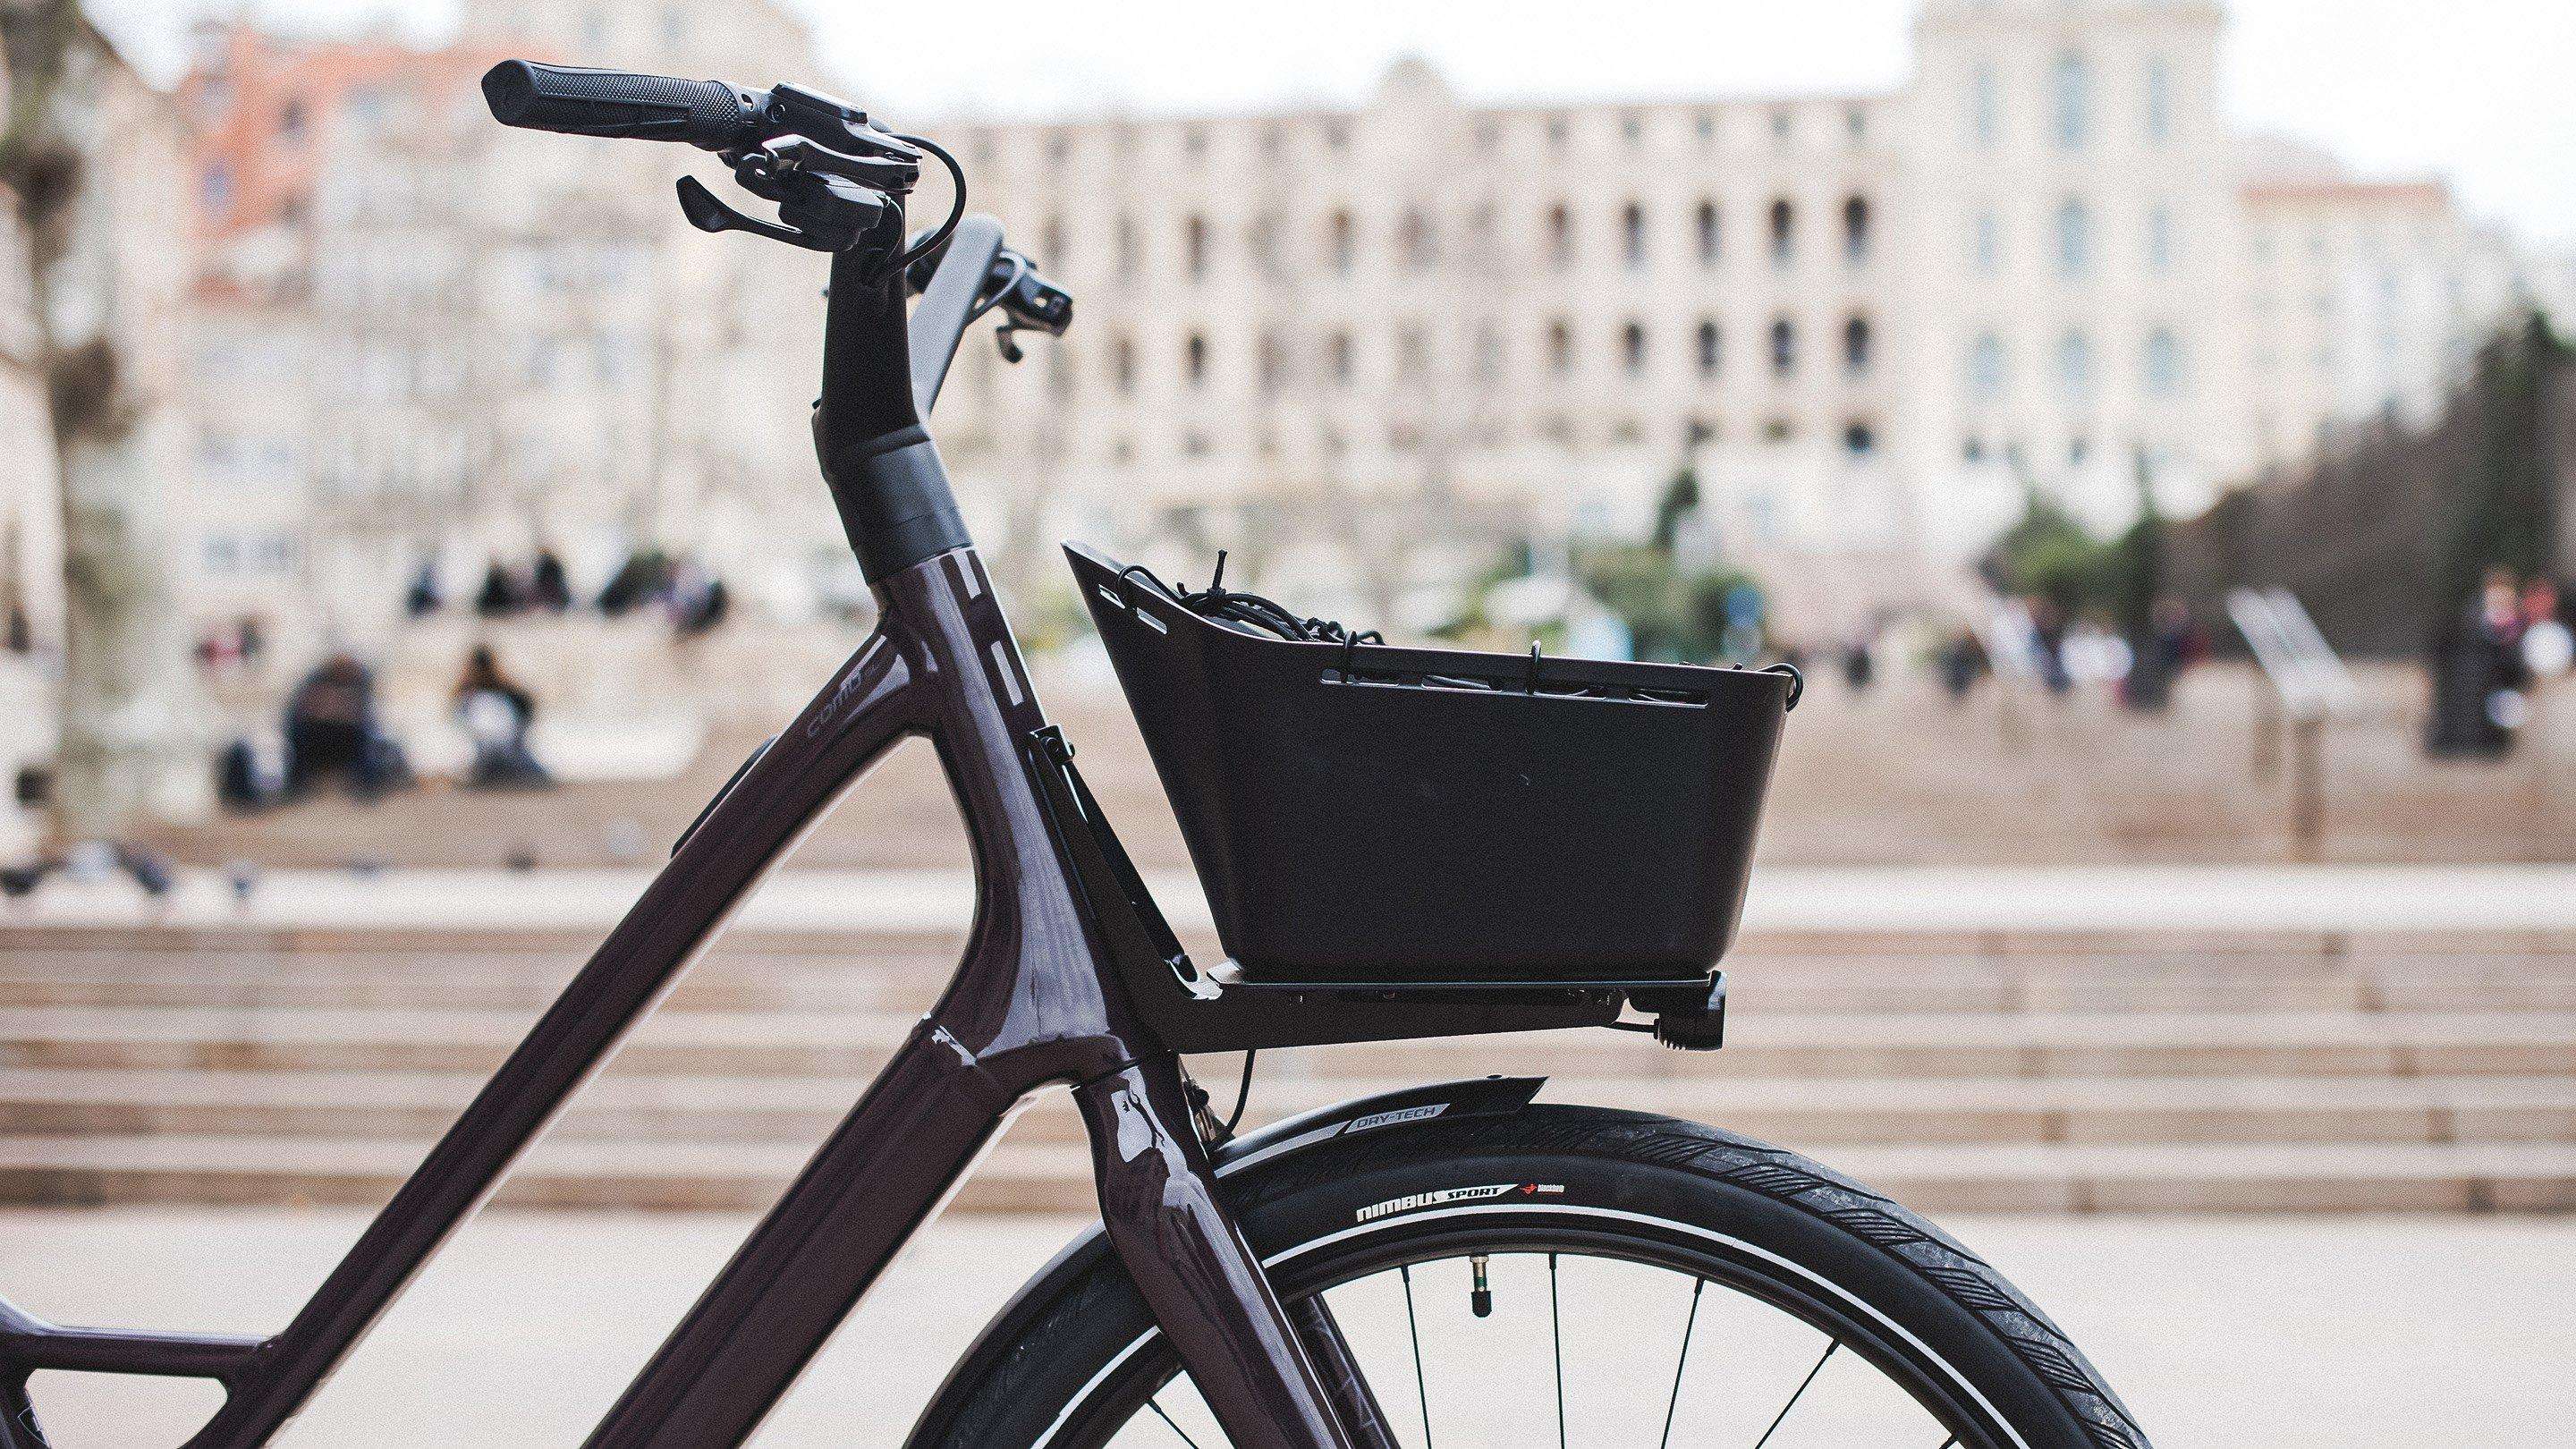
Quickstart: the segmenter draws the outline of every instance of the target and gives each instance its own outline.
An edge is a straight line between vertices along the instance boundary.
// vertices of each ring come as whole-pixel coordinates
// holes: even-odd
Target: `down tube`
[[[286,1330],[262,1347],[260,1366],[234,1386],[223,1408],[188,1443],[188,1449],[250,1449],[267,1441],[328,1377],[453,1230],[484,1201],[522,1151],[703,950],[722,923],[796,841],[899,739],[918,728],[912,668],[902,641],[882,631],[869,639],[835,678],[721,798],[607,939],[394,1196]]]

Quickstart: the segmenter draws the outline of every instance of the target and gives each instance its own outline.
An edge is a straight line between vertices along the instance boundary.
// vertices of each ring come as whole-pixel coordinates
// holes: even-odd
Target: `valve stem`
[[[1488,1257],[1483,1254],[1471,1255],[1472,1288],[1471,1293],[1471,1308],[1475,1317],[1484,1318],[1492,1316],[1493,1299],[1488,1276]]]

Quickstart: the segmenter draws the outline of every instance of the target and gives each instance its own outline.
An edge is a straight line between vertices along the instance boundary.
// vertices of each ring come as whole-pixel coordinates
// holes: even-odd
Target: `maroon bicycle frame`
[[[747,1440],[903,1244],[936,1212],[1013,1113],[1044,1087],[1070,1087],[1089,1130],[1106,1233],[1222,1426],[1239,1449],[1387,1449],[1348,1351],[1319,1298],[1288,1316],[1219,1198],[1175,1055],[1131,1005],[1044,810],[1029,741],[1046,722],[987,570],[948,512],[948,540],[914,502],[947,493],[920,423],[1002,246],[998,224],[972,217],[954,237],[908,333],[904,286],[835,259],[817,443],[880,607],[877,629],[796,718],[717,798],[646,891],[284,1330],[264,1338],[58,1327],[0,1301],[0,1449],[42,1449],[26,1381],[41,1370],[194,1377],[219,1382],[227,1399],[185,1449],[247,1449],[265,1443],[300,1410],[449,1235],[486,1200],[521,1153],[709,944],[735,908],[873,763],[910,736],[933,744],[965,821],[978,882],[977,913],[955,979],[586,1441],[594,1449],[722,1449]],[[888,559],[888,541],[910,539],[923,557]]]

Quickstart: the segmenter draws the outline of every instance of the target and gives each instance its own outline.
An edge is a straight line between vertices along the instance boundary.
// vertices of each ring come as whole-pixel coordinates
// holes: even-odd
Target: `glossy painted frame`
[[[933,744],[966,823],[978,881],[978,906],[960,967],[942,996],[586,1441],[594,1449],[719,1449],[744,1443],[904,1243],[935,1213],[1014,1112],[1043,1087],[1070,1086],[1089,1130],[1106,1233],[1239,1449],[1390,1449],[1331,1317],[1316,1303],[1289,1318],[1219,1198],[1174,1054],[1135,1012],[1043,808],[1030,741],[1046,722],[984,565],[968,543],[877,577],[878,628],[786,729],[719,796],[646,891],[284,1330],[263,1338],[57,1327],[0,1301],[0,1449],[44,1449],[26,1388],[29,1374],[50,1370],[211,1378],[228,1397],[184,1449],[248,1449],[268,1442],[306,1403],[443,1242],[490,1196],[519,1155],[704,950],[740,902],[876,761],[910,736]],[[908,332],[901,280],[867,279],[836,258],[818,436],[830,473],[835,428],[914,437],[1003,242],[998,224],[976,217],[958,230]]]

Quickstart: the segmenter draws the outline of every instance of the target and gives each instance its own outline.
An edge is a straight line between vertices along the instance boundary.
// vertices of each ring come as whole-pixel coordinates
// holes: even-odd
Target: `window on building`
[[[1787,107],[1778,107],[1772,111],[1770,119],[1771,134],[1776,144],[1785,149],[1793,138],[1793,114]]]
[[[1407,209],[1400,226],[1400,247],[1406,267],[1417,270],[1427,269],[1435,263],[1437,252],[1436,234],[1431,218],[1420,208]]]
[[[2079,329],[2069,329],[2060,339],[2057,350],[2057,377],[2060,390],[2068,399],[2079,400],[2088,396],[2092,389],[2094,373],[2091,344],[2085,333]]]
[[[1572,374],[1574,363],[1573,343],[1570,325],[1562,318],[1549,323],[1547,334],[1547,357],[1550,371],[1560,377]]]
[[[207,164],[202,170],[200,180],[200,196],[203,209],[209,217],[221,218],[228,214],[233,204],[234,188],[231,170],[225,163],[218,161]]]
[[[1347,332],[1337,332],[1332,335],[1328,347],[1329,364],[1335,381],[1345,385],[1352,380],[1355,370],[1355,350],[1352,336]]]
[[[1794,210],[1790,201],[1781,197],[1773,202],[1769,211],[1769,234],[1771,255],[1775,266],[1787,266],[1792,262],[1794,254]]]
[[[1567,119],[1562,115],[1551,115],[1545,121],[1545,137],[1550,147],[1562,149],[1568,137],[1569,128]]]
[[[2088,209],[2080,199],[2068,198],[2061,204],[2056,217],[2057,259],[2061,274],[2071,277],[2082,276],[2090,265],[2090,226]]]
[[[1647,333],[1641,322],[1632,320],[1624,325],[1621,336],[1622,365],[1631,377],[1644,375],[1648,358]]]
[[[1205,276],[1209,257],[1209,228],[1206,219],[1200,215],[1193,214],[1186,219],[1184,226],[1184,246],[1187,271],[1192,278]]]
[[[1857,266],[1866,262],[1871,242],[1871,211],[1867,199],[1859,194],[1847,198],[1842,209],[1844,254],[1848,263]]]
[[[1207,138],[1203,129],[1195,126],[1184,129],[1183,136],[1183,151],[1188,157],[1197,158],[1205,155]]]
[[[1187,336],[1185,344],[1185,378],[1194,387],[1202,384],[1206,378],[1208,363],[1208,348],[1205,335],[1194,332]]]
[[[1866,110],[1858,105],[1851,105],[1846,107],[1844,118],[1847,136],[1856,143],[1865,139],[1867,131]]]
[[[1776,416],[1765,420],[1762,427],[1762,435],[1764,442],[1772,444],[1785,444],[1794,438],[1794,426],[1788,418]]]
[[[2163,57],[2153,57],[2147,62],[2144,79],[2144,128],[2149,141],[2161,143],[2170,139],[2172,128],[2170,67]]]
[[[1400,330],[1397,337],[1397,371],[1399,378],[1418,379],[1426,375],[1429,369],[1428,340],[1421,325],[1408,323]]]
[[[2000,271],[2002,258],[2002,244],[1999,218],[1993,206],[1979,208],[1972,219],[1971,234],[1972,263],[1978,274],[1991,276]]]
[[[1696,329],[1695,354],[1698,371],[1704,377],[1714,377],[1719,373],[1721,361],[1721,331],[1718,323],[1712,319],[1703,319]]]
[[[1855,314],[1846,320],[1842,337],[1844,366],[1847,374],[1857,377],[1866,373],[1870,365],[1873,338],[1871,324],[1866,316]]]
[[[1121,215],[1116,224],[1116,272],[1120,281],[1132,280],[1138,271],[1140,260],[1140,246],[1136,224],[1132,218]]]
[[[1551,265],[1561,269],[1571,266],[1573,258],[1573,223],[1570,211],[1562,202],[1551,207],[1547,220],[1547,242]]]
[[[1354,266],[1356,251],[1355,224],[1349,211],[1336,211],[1330,219],[1328,248],[1330,264],[1334,271],[1346,273]]]
[[[1968,129],[1973,142],[1979,149],[1992,149],[2000,136],[2000,91],[1996,65],[1990,59],[1977,62],[1972,71],[1969,84]]]
[[[2071,149],[2084,146],[2089,129],[2090,89],[2089,67],[2081,55],[2068,53],[2058,57],[2053,76],[2054,131],[2059,145]]]
[[[305,137],[307,126],[307,110],[301,98],[289,98],[279,109],[276,131],[279,142],[290,147],[300,145]]]
[[[1632,150],[1641,142],[1643,134],[1643,120],[1639,114],[1632,112],[1621,115],[1620,124],[1622,138]]]
[[[1271,212],[1264,212],[1251,220],[1248,231],[1248,246],[1255,263],[1265,270],[1276,270],[1279,264],[1279,242],[1280,224],[1278,216]]]
[[[1700,111],[1694,115],[1694,133],[1700,141],[1707,142],[1715,139],[1717,128],[1716,114],[1709,111]]]
[[[1874,430],[1867,421],[1854,420],[1847,422],[1843,430],[1843,446],[1846,452],[1853,455],[1864,455],[1873,451],[1875,446]]]
[[[2171,211],[2167,205],[2159,203],[2150,208],[2147,218],[2146,252],[2149,268],[2160,273],[2171,271],[2174,260],[2174,243]]]
[[[1039,259],[1042,265],[1060,275],[1066,271],[1067,255],[1064,226],[1061,216],[1049,215],[1041,225]]]
[[[1334,151],[1340,151],[1346,149],[1349,139],[1349,128],[1347,122],[1338,118],[1326,121],[1324,128],[1324,138],[1327,148]]]
[[[1793,372],[1796,359],[1796,329],[1793,321],[1785,316],[1774,320],[1769,331],[1770,357],[1771,369],[1775,375],[1785,377]]]
[[[1136,380],[1135,355],[1132,340],[1120,335],[1112,342],[1112,371],[1114,386],[1121,395],[1133,394]]]
[[[1719,260],[1721,239],[1719,210],[1714,200],[1702,200],[1697,207],[1695,224],[1697,252],[1702,265],[1712,265]]]
[[[1287,348],[1283,338],[1277,332],[1266,332],[1261,338],[1258,348],[1258,384],[1263,394],[1276,394],[1285,386],[1288,379],[1289,363]]]
[[[1990,331],[1979,335],[1971,346],[1969,361],[1970,388],[1973,395],[1980,400],[1990,402],[2000,399],[2005,394],[2007,383],[2007,359],[2004,344],[1998,335]]]
[[[1622,251],[1627,265],[1632,269],[1642,267],[1647,259],[1647,238],[1645,214],[1640,203],[1632,201],[1624,206],[1622,213]]]
[[[2159,326],[2148,332],[2143,349],[2142,371],[2148,390],[2154,395],[2168,397],[2178,395],[2182,385],[2182,365],[2178,340],[2171,328]]]

